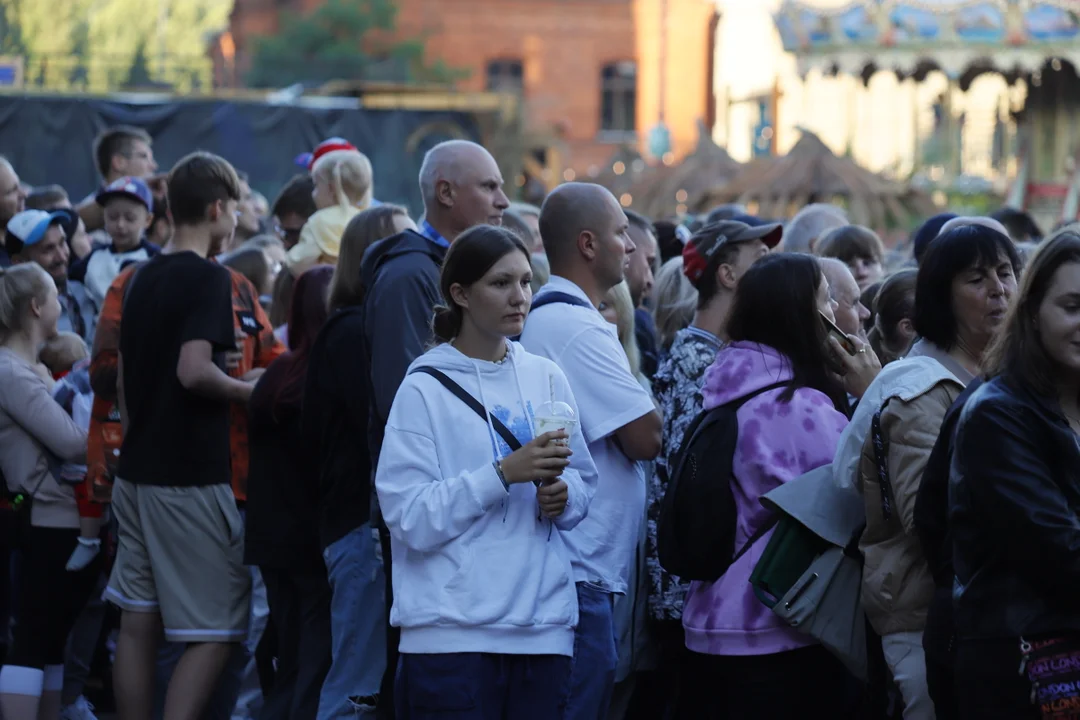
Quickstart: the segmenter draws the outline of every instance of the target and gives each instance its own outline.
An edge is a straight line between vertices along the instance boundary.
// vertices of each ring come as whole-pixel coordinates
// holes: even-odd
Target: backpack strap
[[[422,373],[432,376],[457,397],[485,421],[490,421],[495,430],[513,451],[520,449],[523,445],[514,435],[497,417],[490,415],[480,402],[446,374],[435,368],[428,366],[421,366],[412,370],[409,374]]]
[[[732,409],[737,410],[751,400],[767,392],[777,389],[791,386],[793,384],[789,381],[774,383],[754,391],[743,396],[730,401],[723,406]]]
[[[749,537],[742,547],[733,557],[729,566],[734,564],[744,555],[763,537],[777,525],[781,517],[779,513],[773,513],[766,523],[759,528],[754,534]]]
[[[889,444],[882,432],[881,425],[881,417],[891,398],[887,398],[873,416],[871,424],[871,439],[873,447],[881,496],[882,515],[885,520],[890,520],[893,514],[892,501],[892,492],[887,461]]]
[[[595,308],[592,304],[577,297],[563,292],[553,291],[544,293],[538,298],[533,301],[529,311],[530,313],[535,310],[546,305],[560,303],[581,307],[585,307],[595,310]]]
[[[780,513],[772,513],[770,518],[755,533],[751,535],[740,549],[733,556],[730,564],[733,564],[749,551],[756,543],[776,526],[780,519]],[[748,402],[760,395],[773,390],[790,386],[792,382],[775,382],[717,407],[724,407],[736,411]],[[688,430],[696,430],[700,423],[700,419],[704,417],[704,411]],[[680,447],[679,455],[673,467],[678,468],[681,461],[682,447]],[[690,439],[684,435],[683,442],[687,444]]]

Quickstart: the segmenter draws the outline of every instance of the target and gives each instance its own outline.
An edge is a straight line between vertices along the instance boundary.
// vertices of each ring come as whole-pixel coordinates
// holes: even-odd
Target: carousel
[[[1080,78],[1080,0],[858,0],[839,6],[837,0],[786,0],[774,18],[785,49],[795,55],[799,73],[846,74],[861,78],[866,84],[876,72],[891,72],[920,82],[936,70],[946,76],[949,85],[934,113],[947,144],[957,145],[964,116],[953,109],[951,99],[968,90],[974,78],[987,72],[1001,75],[1011,88],[1008,112],[1009,141],[999,143],[1009,153],[1007,204],[1029,210],[1045,224],[1076,220],[1080,209]],[[956,163],[946,163],[945,171],[955,177],[962,173]]]

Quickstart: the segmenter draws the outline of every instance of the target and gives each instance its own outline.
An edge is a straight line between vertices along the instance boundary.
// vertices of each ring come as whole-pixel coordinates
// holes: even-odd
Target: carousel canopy
[[[840,4],[835,0],[786,0],[774,18],[785,49],[797,55],[800,75],[814,69],[827,73],[839,72],[867,77],[875,70],[893,70],[901,75],[918,77],[935,68],[952,78],[960,78],[974,71],[993,71],[1013,75],[1039,72],[1049,57],[1063,59],[1080,69],[1080,0],[857,0]]]
[[[927,195],[864,169],[849,158],[837,156],[812,132],[803,129],[801,138],[785,157],[753,161],[731,182],[702,194],[694,205],[694,209],[704,212],[716,205],[735,202],[757,206],[756,215],[767,218],[786,218],[807,204],[814,202],[835,202],[846,207],[852,222],[880,229],[891,227],[908,227],[916,219],[932,214],[935,208]]]

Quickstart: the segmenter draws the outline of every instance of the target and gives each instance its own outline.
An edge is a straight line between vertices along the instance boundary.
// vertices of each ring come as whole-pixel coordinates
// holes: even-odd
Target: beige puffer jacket
[[[934,583],[913,524],[914,505],[924,469],[936,440],[946,412],[963,389],[963,385],[954,379],[943,379],[923,393],[906,401],[896,396],[890,400],[881,415],[881,431],[887,445],[887,463],[891,494],[891,516],[887,521],[884,516],[881,485],[871,431],[865,436],[859,468],[859,477],[865,503],[867,526],[859,544],[865,558],[862,586],[862,602],[871,624],[880,635],[924,630],[928,607],[934,591]]]

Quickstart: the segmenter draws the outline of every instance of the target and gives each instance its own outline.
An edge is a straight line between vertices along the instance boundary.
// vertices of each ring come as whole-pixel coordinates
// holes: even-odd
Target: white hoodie
[[[477,652],[503,654],[551,654],[571,656],[578,615],[570,555],[560,532],[572,529],[584,518],[596,486],[596,471],[579,427],[570,435],[571,466],[563,472],[569,499],[564,513],[553,522],[540,517],[533,483],[514,484],[507,492],[492,463],[511,451],[494,429],[435,378],[412,370],[423,365],[437,368],[458,383],[510,429],[523,445],[533,438],[532,414],[549,396],[553,378],[556,398],[577,408],[564,374],[552,361],[526,352],[518,343],[510,342],[507,359],[500,364],[470,359],[448,344],[439,345],[415,360],[394,398],[378,463],[376,483],[382,515],[391,533],[394,601],[390,623],[401,628],[401,653]]]

